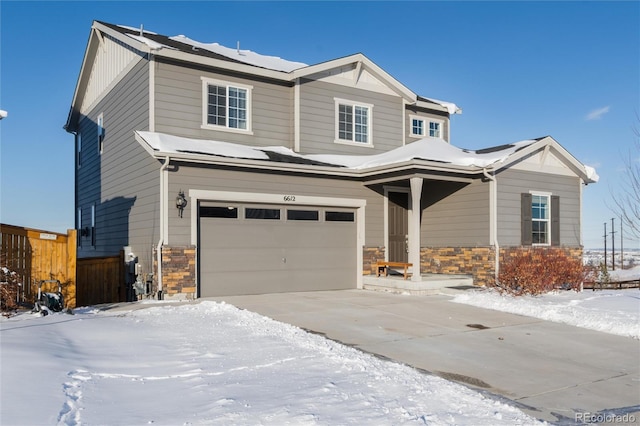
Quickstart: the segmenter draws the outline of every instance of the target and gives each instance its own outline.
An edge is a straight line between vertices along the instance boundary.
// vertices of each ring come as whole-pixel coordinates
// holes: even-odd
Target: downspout
[[[497,283],[500,265],[499,262],[500,248],[498,240],[497,223],[497,181],[494,175],[489,174],[486,168],[483,168],[483,174],[490,182],[490,244],[492,241],[495,250],[494,269],[494,277]]]
[[[167,221],[166,214],[166,208],[165,191],[166,179],[165,177],[166,171],[170,162],[170,157],[166,156],[163,164],[160,169],[160,228],[159,232],[160,236],[157,245],[157,286],[158,300],[162,300],[162,247],[165,241],[165,222]]]

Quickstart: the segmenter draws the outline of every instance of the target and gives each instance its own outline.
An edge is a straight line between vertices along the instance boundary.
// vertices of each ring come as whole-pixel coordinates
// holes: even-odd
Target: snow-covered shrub
[[[18,309],[18,302],[17,300],[20,284],[18,280],[18,275],[14,272],[3,266],[4,267],[0,267],[0,310],[4,316],[9,316]]]
[[[580,259],[569,256],[564,250],[552,248],[532,248],[519,250],[511,254],[501,263],[497,281],[492,284],[502,292],[514,295],[535,295],[549,292],[555,289],[571,289],[579,291],[588,271]]]

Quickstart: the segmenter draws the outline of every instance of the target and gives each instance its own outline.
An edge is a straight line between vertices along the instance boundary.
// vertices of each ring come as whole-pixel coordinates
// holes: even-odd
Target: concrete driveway
[[[409,296],[362,290],[333,291],[273,294],[213,298],[308,330],[381,357],[388,358],[466,385],[508,401],[534,417],[556,423],[573,424],[585,417],[585,413],[619,415],[618,419],[640,421],[640,341],[556,323],[449,302],[451,297],[445,295],[425,296]]]

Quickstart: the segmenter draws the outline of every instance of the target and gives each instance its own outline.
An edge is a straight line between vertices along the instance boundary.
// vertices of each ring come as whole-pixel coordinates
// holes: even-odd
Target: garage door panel
[[[355,288],[357,281],[357,235],[355,222],[340,222],[251,219],[228,219],[201,217],[200,222],[199,253],[200,293],[201,297],[241,294],[255,294],[276,292],[326,290]]]

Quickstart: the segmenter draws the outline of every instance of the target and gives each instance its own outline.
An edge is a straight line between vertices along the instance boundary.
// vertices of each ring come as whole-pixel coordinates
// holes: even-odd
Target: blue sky
[[[640,106],[640,2],[186,2],[0,1],[0,108],[10,113],[0,124],[0,222],[56,231],[74,227],[74,169],[73,136],[63,131],[93,20],[139,27],[171,36],[183,34],[202,42],[216,42],[234,48],[239,40],[242,48],[311,64],[361,52],[419,95],[456,102],[465,111],[452,119],[452,144],[471,150],[550,134],[582,162],[597,168],[601,180],[584,189],[583,230],[585,247],[602,247],[603,223],[613,218],[611,195],[621,183],[623,164],[632,151]],[[640,248],[640,241],[625,240],[625,247]]]

